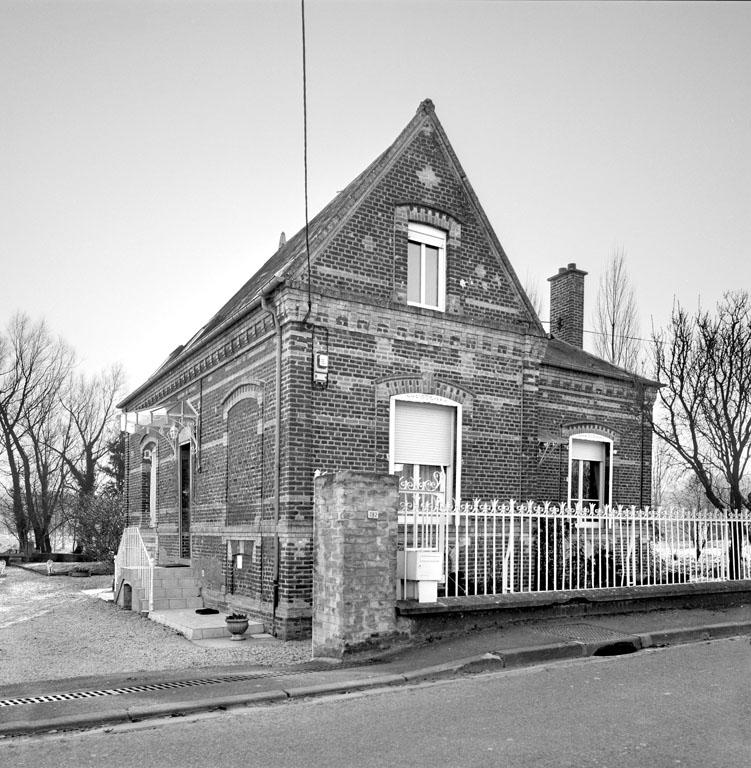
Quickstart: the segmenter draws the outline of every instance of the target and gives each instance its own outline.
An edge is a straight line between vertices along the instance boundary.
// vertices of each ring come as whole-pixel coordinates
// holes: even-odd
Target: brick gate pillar
[[[373,472],[342,471],[315,478],[314,562],[312,631],[313,657],[341,658],[347,654],[385,645],[397,635],[395,604],[396,596],[397,508],[398,504],[397,477]]]

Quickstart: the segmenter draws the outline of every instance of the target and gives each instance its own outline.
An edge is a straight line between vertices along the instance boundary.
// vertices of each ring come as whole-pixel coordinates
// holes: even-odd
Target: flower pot
[[[240,619],[226,618],[225,621],[227,629],[232,635],[231,640],[240,641],[245,639],[243,636],[247,630],[249,625],[247,618]]]

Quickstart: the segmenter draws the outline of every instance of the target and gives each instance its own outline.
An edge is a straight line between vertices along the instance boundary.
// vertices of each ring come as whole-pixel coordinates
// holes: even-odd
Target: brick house
[[[310,632],[313,556],[313,478],[316,471],[359,470],[394,473],[416,481],[442,468],[447,498],[506,498],[644,504],[650,500],[651,412],[656,385],[582,351],[584,272],[571,263],[551,278],[551,336],[544,331],[453,150],[429,100],[424,102],[393,144],[310,222],[308,259],[304,230],[285,243],[212,319],[120,404],[128,430],[127,501],[131,524],[140,526],[159,563],[189,563],[206,604],[247,610],[283,639]]]

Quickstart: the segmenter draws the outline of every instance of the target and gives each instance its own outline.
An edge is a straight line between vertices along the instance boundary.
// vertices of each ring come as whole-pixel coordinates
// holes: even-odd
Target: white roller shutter
[[[597,441],[574,439],[572,440],[571,459],[578,460],[605,461],[605,443]]]
[[[394,462],[429,465],[447,466],[453,464],[454,442],[454,430],[456,415],[456,409],[452,407],[426,403],[396,400],[395,405],[395,429]]]

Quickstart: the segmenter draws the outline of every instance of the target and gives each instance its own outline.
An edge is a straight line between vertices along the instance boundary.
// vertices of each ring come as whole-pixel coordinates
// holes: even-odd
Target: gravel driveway
[[[92,675],[180,669],[215,665],[250,664],[282,666],[310,660],[310,640],[282,642],[275,639],[253,640],[232,644],[231,648],[201,648],[169,629],[104,601],[84,595],[81,590],[108,587],[111,583],[112,576],[82,578],[40,575],[18,568],[7,568],[5,577],[0,577],[0,685]]]

